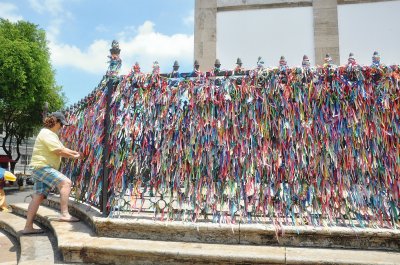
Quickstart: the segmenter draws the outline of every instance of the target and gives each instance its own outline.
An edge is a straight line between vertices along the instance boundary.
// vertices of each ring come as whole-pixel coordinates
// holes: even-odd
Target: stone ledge
[[[37,216],[38,221],[47,219],[48,221],[43,223],[51,226],[57,237],[60,249],[66,262],[87,262],[99,264],[215,264],[357,264],[361,265],[374,264],[388,265],[399,264],[400,253],[377,251],[347,250],[339,249],[304,248],[280,247],[265,246],[231,245],[160,241],[114,238],[97,237],[90,233],[90,228],[82,222],[73,223],[57,222],[50,219],[59,213],[47,207],[40,207]],[[21,214],[26,213],[28,204],[17,204],[12,207]]]
[[[311,248],[286,248],[286,264],[307,264],[311,265],[318,264],[339,264],[343,265],[348,264],[357,264],[361,265],[365,264],[384,265],[396,265],[400,264],[400,253],[389,252],[371,251],[350,250],[336,249],[319,249],[316,251]]]
[[[98,237],[92,234],[90,228],[82,222],[70,223],[52,220],[53,217],[58,215],[58,212],[50,208],[42,206],[38,211],[35,220],[50,228],[53,231],[57,238],[59,248],[62,253],[65,262],[87,262],[99,264],[114,264],[117,260],[119,264],[141,264],[142,261],[148,264],[231,264],[239,263],[264,264],[284,264],[285,256],[285,249],[280,247],[210,244],[200,243],[174,242],[131,239]],[[14,211],[21,215],[26,215],[28,204],[24,203],[12,205]]]
[[[335,248],[374,250],[379,250],[400,251],[400,230],[363,228],[342,227],[338,226],[334,227],[329,227],[299,226],[300,227],[286,226],[280,230],[278,240],[277,239],[274,225],[257,224],[249,225],[241,224],[239,233],[240,235],[240,244],[273,245],[277,245],[295,247],[312,247]]]
[[[271,224],[217,224],[209,222],[199,222],[195,223],[176,221],[157,221],[152,219],[152,215],[146,214],[136,214],[128,218],[103,218],[97,209],[92,207],[70,200],[70,212],[86,222],[99,236],[121,238],[128,238],[173,241],[252,245],[263,245],[298,247],[312,247],[337,248],[400,251],[400,230],[388,229],[358,228],[335,226],[337,227],[291,226],[283,226],[282,230],[278,231],[278,240],[276,228]],[[46,203],[51,207],[59,209],[59,197],[50,195]]]
[[[16,238],[19,244],[18,257],[18,264],[23,265],[41,264],[40,265],[54,264],[54,252],[50,240],[46,234],[40,234],[32,236],[25,236],[20,233],[24,228],[26,219],[23,218],[11,213],[0,213],[0,228],[6,231],[10,234],[15,238]],[[34,225],[35,228],[39,228],[38,226]]]
[[[102,219],[102,215],[100,211],[97,209],[87,204],[77,202],[71,198],[69,200],[69,212],[73,215],[77,217],[88,225],[93,231],[97,232],[96,229],[95,220],[100,219]],[[55,195],[49,195],[47,199],[43,201],[42,205],[47,206],[54,209],[60,210],[60,197]]]

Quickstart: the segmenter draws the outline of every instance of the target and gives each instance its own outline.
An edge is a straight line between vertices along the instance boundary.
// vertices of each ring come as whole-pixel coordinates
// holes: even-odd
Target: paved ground
[[[19,247],[16,239],[0,229],[0,253],[1,251],[0,260],[0,265],[6,265],[17,264],[17,255],[18,255],[17,251]],[[24,191],[19,191],[18,187],[6,187],[5,189],[6,197],[6,201],[8,205],[19,202],[23,202],[26,196],[30,195],[32,192],[32,186],[27,186]]]
[[[32,188],[34,186],[26,186],[25,185],[24,190],[20,191],[17,187],[6,187],[5,189],[6,197],[6,201],[8,205],[15,203],[19,203],[24,202],[25,198],[33,193]],[[29,202],[29,199],[31,198],[27,198],[26,202]]]
[[[18,249],[18,244],[14,238],[8,235],[4,235],[0,232],[0,241],[1,251],[2,255],[0,255],[0,265],[12,264],[16,264],[16,260],[17,254],[16,249]],[[5,189],[6,197],[6,201],[8,205],[15,203],[30,202],[30,198],[29,196],[33,193],[32,186],[25,186],[23,190],[19,190],[18,187],[6,187]],[[45,234],[49,237],[54,249],[57,249],[57,245],[56,238],[49,232]],[[54,254],[55,264],[61,264],[61,255],[57,250]],[[2,263],[8,261],[11,257],[15,258],[9,263]],[[3,252],[6,252],[4,256],[3,257]],[[4,243],[4,248],[2,247]],[[5,249],[7,251],[2,251]]]
[[[16,260],[18,248],[18,243],[13,238],[6,234],[0,232],[0,265],[16,264]],[[33,194],[32,186],[28,186],[22,191],[18,190],[18,188],[6,188],[6,199],[8,204],[27,202],[31,201],[29,195]],[[53,249],[57,250],[56,241],[51,232],[45,233],[49,238],[53,247]],[[63,264],[60,255],[58,251],[55,251],[54,256],[55,264],[59,265]],[[313,249],[300,250],[303,251],[311,251],[309,255],[313,255],[312,254]],[[343,250],[343,253],[345,253],[350,250]],[[327,252],[333,252],[328,249]],[[287,248],[290,249],[296,249],[294,248]],[[115,240],[120,240],[119,238]],[[392,264],[397,264],[396,262]],[[319,254],[315,254],[318,256]],[[334,259],[335,257],[331,258]]]
[[[19,248],[18,243],[13,237],[7,234],[0,230],[0,265],[12,265],[17,264],[17,252]],[[25,186],[22,191],[18,189],[18,187],[5,187],[6,201],[8,205],[15,203],[30,202],[30,196],[33,192],[33,186]],[[58,251],[56,238],[54,236],[49,230],[46,234],[48,236],[55,251],[54,256],[55,264],[61,265],[64,264],[62,260],[60,252]],[[81,265],[93,265],[95,264],[82,263],[78,263]],[[44,229],[44,227],[40,227]]]
[[[1,252],[0,259],[0,263],[1,265],[12,264],[17,264],[17,254],[18,244],[14,238],[5,232],[1,230],[0,231],[0,254]]]
[[[17,257],[18,243],[15,238],[11,236],[4,231],[0,230],[0,249],[1,254],[0,263],[1,265],[12,264],[17,264]],[[8,205],[18,202],[23,202],[25,197],[32,193],[32,186],[28,187],[23,191],[19,191],[17,187],[6,187],[5,189],[6,197],[6,201]]]

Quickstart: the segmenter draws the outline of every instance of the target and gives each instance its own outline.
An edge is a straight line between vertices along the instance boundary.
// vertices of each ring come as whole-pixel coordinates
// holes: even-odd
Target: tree
[[[34,134],[42,124],[42,113],[45,102],[49,102],[49,111],[60,109],[64,106],[65,98],[61,91],[61,87],[56,85],[55,78],[55,74],[50,63],[50,56],[47,44],[45,32],[36,25],[29,22],[21,21],[14,23],[0,18],[0,123],[2,123],[5,135],[1,144],[2,148],[9,158],[18,161],[20,157],[19,147],[23,140]],[[12,143],[16,144],[17,153],[15,158],[13,158],[12,149]]]

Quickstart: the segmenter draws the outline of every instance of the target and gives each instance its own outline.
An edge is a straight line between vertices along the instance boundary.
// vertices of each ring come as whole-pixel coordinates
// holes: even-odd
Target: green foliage
[[[55,74],[50,63],[50,56],[47,44],[45,32],[36,25],[29,22],[21,21],[14,23],[9,22],[8,20],[0,19],[0,123],[4,123],[6,136],[1,143],[5,152],[11,157],[11,151],[5,143],[13,138],[18,141],[25,139],[41,126],[42,122],[42,113],[45,102],[49,102],[49,111],[57,110],[63,107],[65,100],[64,96],[61,92],[61,87],[56,85],[55,80]]]

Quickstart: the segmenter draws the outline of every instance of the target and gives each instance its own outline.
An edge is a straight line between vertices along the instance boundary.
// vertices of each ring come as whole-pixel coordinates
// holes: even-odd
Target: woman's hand
[[[75,151],[71,151],[73,152],[72,158],[77,159],[82,159],[83,158],[83,154],[79,152]]]

